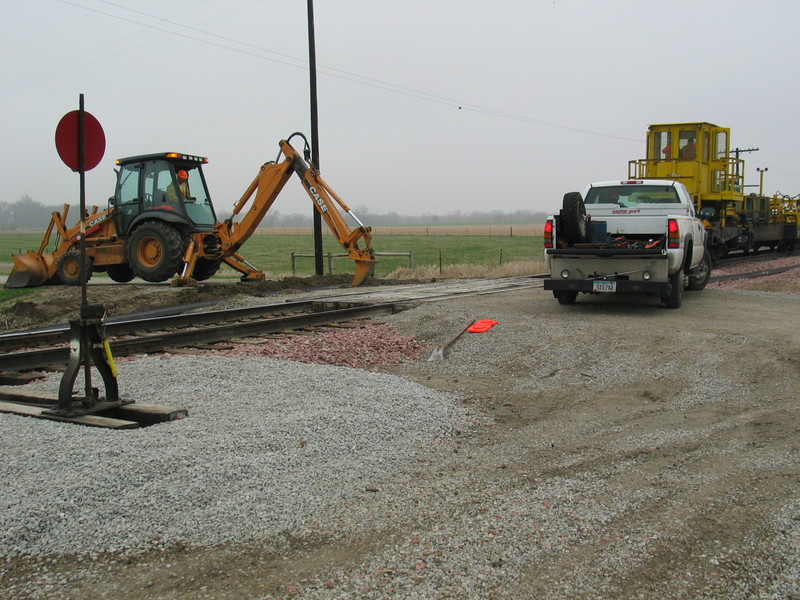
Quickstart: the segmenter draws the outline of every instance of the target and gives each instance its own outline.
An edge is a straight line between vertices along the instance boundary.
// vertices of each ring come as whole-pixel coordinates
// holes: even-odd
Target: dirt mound
[[[246,282],[214,280],[191,286],[175,287],[168,283],[158,284],[122,284],[90,282],[87,288],[88,303],[102,303],[110,316],[141,312],[165,307],[218,300],[222,301],[239,296],[266,297],[312,289],[341,288],[350,286],[353,277],[349,275],[327,275],[329,276],[289,277],[278,280],[268,280],[257,282]],[[81,287],[63,286],[45,286],[34,291],[2,312],[4,331],[11,331],[66,323],[78,317],[81,304]]]

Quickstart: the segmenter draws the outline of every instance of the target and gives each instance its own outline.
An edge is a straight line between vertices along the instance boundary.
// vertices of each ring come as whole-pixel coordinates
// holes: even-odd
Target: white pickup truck
[[[582,195],[576,192],[565,194],[561,212],[547,219],[544,235],[545,259],[550,271],[550,277],[544,281],[544,289],[551,290],[560,304],[574,304],[579,293],[640,293],[658,295],[668,308],[680,308],[684,288],[701,291],[708,282],[711,271],[711,257],[706,248],[706,232],[702,222],[697,218],[691,196],[683,184],[670,180],[598,181],[588,186]]]

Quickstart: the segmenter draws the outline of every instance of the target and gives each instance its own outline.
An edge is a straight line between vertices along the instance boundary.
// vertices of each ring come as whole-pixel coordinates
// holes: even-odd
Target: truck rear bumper
[[[668,281],[610,280],[601,281],[614,281],[616,285],[616,293],[638,293],[657,294],[668,293],[670,285]],[[544,279],[544,290],[561,291],[584,292],[593,293],[593,282],[602,280],[582,279]]]
[[[573,255],[573,249],[556,251],[548,255],[551,278],[544,281],[544,289],[555,291],[608,293],[642,293],[657,294],[666,293],[669,289],[669,257],[662,249],[655,252],[643,251],[625,251],[615,250],[596,255],[597,250]],[[594,285],[598,282],[608,282],[604,284]]]

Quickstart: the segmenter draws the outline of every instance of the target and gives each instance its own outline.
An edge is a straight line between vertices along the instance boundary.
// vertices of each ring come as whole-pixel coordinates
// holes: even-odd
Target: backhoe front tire
[[[178,272],[182,263],[185,248],[184,239],[179,232],[168,224],[158,221],[149,221],[137,227],[128,240],[127,249],[127,260],[134,274],[144,280],[150,282],[161,282],[167,280]]]
[[[59,259],[57,267],[57,275],[63,284],[72,286],[81,285],[82,281],[81,276],[81,252],[78,250],[71,250],[66,253]],[[85,256],[85,260],[84,281],[88,282],[91,278],[93,261],[90,256]]]
[[[588,237],[588,229],[586,208],[581,195],[579,192],[570,192],[565,194],[563,198],[560,222],[562,233],[567,242],[571,244],[584,243]]]

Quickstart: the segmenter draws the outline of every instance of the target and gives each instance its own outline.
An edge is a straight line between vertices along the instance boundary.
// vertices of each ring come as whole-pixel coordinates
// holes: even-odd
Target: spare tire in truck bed
[[[569,244],[584,243],[587,239],[587,215],[585,206],[580,192],[569,192],[564,195],[560,215],[561,235]]]

